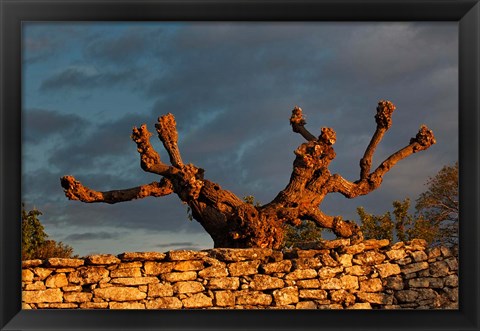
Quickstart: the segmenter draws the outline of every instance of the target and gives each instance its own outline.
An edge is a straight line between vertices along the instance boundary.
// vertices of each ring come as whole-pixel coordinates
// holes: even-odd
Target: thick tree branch
[[[140,128],[135,127],[133,128],[131,137],[133,141],[137,144],[137,151],[139,152],[141,160],[141,168],[145,171],[161,175],[165,175],[170,173],[173,170],[171,166],[169,166],[161,161],[159,154],[155,151],[150,142],[150,137],[153,135],[148,130],[144,123]]]
[[[372,158],[376,148],[378,144],[381,140],[386,131],[391,127],[392,122],[391,117],[395,107],[390,101],[381,100],[378,104],[377,109],[377,115],[376,113],[375,118],[377,125],[376,130],[367,148],[363,157],[360,162],[361,172],[360,179],[365,179],[370,172],[372,162]]]
[[[155,126],[159,137],[169,155],[171,164],[178,168],[182,168],[183,164],[178,146],[177,144],[178,140],[178,134],[176,128],[176,123],[173,114],[169,113],[158,118],[158,122]]]
[[[316,137],[307,130],[304,126],[306,123],[305,119],[303,118],[302,109],[297,106],[296,105],[292,111],[292,115],[290,119],[290,123],[294,132],[299,133],[308,141],[313,141],[317,140],[317,137]]]
[[[348,198],[354,198],[361,195],[366,195],[381,185],[384,175],[398,162],[414,153],[427,149],[432,145],[436,143],[433,132],[424,125],[422,125],[415,138],[411,138],[410,144],[396,152],[381,163],[379,167],[365,178],[355,182],[350,182],[338,174],[332,175],[325,185],[327,192],[338,192]]]
[[[172,185],[170,181],[164,178],[159,182],[153,182],[149,184],[127,189],[117,190],[102,192],[93,190],[85,186],[79,181],[72,176],[65,176],[61,178],[61,184],[64,189],[66,197],[71,200],[77,200],[88,203],[100,202],[112,204],[119,202],[121,202],[144,198],[150,196],[159,197],[171,194],[173,191]]]

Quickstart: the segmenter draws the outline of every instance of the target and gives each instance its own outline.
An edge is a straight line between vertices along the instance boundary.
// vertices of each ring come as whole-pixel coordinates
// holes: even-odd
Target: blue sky
[[[328,196],[322,205],[324,212],[357,221],[356,207],[364,206],[367,211],[380,214],[390,210],[392,201],[409,197],[414,201],[425,188],[424,182],[446,165],[458,161],[458,25],[454,22],[380,23],[221,22],[87,23],[32,23],[23,24],[22,197],[28,208],[36,207],[43,212],[42,221],[51,237],[72,246],[77,254],[104,253],[118,254],[124,251],[164,251],[181,248],[200,249],[212,247],[212,241],[197,222],[188,220],[186,208],[176,196],[150,198],[113,205],[84,203],[66,200],[60,185],[60,176],[73,175],[85,185],[98,190],[129,188],[159,179],[141,170],[136,146],[130,139],[131,128],[146,123],[152,132],[157,117],[169,112],[176,116],[182,159],[206,169],[206,177],[239,196],[254,195],[262,204],[270,201],[288,183],[294,158],[293,151],[303,140],[291,131],[288,118],[295,104],[303,108],[309,130],[315,133],[326,125],[337,131],[336,154],[330,169],[351,180],[358,180],[360,159],[375,129],[374,115],[377,102],[384,98],[397,105],[391,128],[378,148],[373,162],[377,164],[407,144],[423,123],[434,131],[438,143],[427,151],[413,155],[400,163],[387,174],[381,187],[367,196],[350,200],[335,194]],[[168,159],[160,142],[151,138],[164,160]]]

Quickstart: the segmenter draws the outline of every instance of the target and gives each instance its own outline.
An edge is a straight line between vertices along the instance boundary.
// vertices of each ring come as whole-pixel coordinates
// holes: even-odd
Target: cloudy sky
[[[130,139],[131,128],[146,123],[153,133],[157,117],[171,111],[176,117],[183,160],[206,169],[206,177],[240,196],[253,195],[262,203],[269,202],[288,183],[294,158],[293,150],[303,142],[300,135],[293,133],[289,124],[291,109],[296,105],[303,108],[309,130],[317,134],[321,127],[332,127],[337,131],[336,157],[330,169],[351,180],[359,179],[359,162],[375,129],[374,115],[377,102],[384,98],[397,105],[391,128],[377,149],[374,166],[408,143],[423,123],[432,129],[437,139],[436,145],[399,163],[385,177],[381,187],[370,195],[350,200],[334,193],[324,200],[322,211],[357,221],[356,207],[363,206],[370,212],[380,214],[392,209],[391,202],[409,197],[414,201],[425,188],[424,182],[439,171],[443,165],[452,164],[458,159],[458,88],[457,23],[299,23],[289,22],[267,23],[31,23],[23,25],[23,133],[22,195],[28,209],[35,207],[43,212],[41,220],[51,238],[71,245],[77,254],[104,253],[118,254],[124,251],[164,251],[183,248],[200,249],[213,247],[212,241],[197,222],[188,220],[186,206],[175,196],[139,200],[117,204],[89,204],[67,200],[60,185],[60,176],[73,175],[92,189],[103,190],[126,188],[158,180],[157,176],[141,171],[136,145]],[[152,142],[164,160],[169,160],[161,144],[154,136]]]

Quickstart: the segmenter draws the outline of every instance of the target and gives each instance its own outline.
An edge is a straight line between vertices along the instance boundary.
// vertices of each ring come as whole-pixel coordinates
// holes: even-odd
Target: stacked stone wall
[[[23,309],[59,308],[64,309],[254,309],[262,308],[284,309],[458,309],[458,262],[456,250],[445,247],[426,249],[426,243],[421,239],[392,245],[386,240],[368,240],[352,245],[349,240],[342,239],[316,244],[316,249],[277,251],[269,249],[214,249],[202,251],[179,250],[165,253],[149,252],[123,253],[119,255],[94,255],[81,259],[67,259],[57,258],[23,261],[22,272]]]

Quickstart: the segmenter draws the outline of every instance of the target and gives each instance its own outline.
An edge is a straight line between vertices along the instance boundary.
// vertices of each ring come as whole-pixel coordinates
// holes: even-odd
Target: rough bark
[[[353,221],[345,221],[339,216],[326,215],[319,208],[325,196],[330,193],[337,192],[348,198],[352,198],[370,193],[381,185],[384,176],[396,163],[412,154],[429,148],[435,141],[432,131],[425,126],[421,127],[416,137],[412,138],[407,146],[394,153],[379,165],[375,170],[371,172],[372,158],[377,146],[392,123],[391,117],[395,107],[391,102],[382,100],[378,104],[375,118],[377,127],[360,163],[360,178],[354,182],[349,181],[338,174],[331,174],[328,167],[336,155],[333,146],[336,140],[336,132],[330,128],[322,128],[320,134],[317,138],[304,127],[306,123],[300,107],[294,107],[290,121],[293,131],[300,134],[306,141],[295,150],[295,158],[289,184],[269,203],[262,206],[255,206],[245,202],[231,192],[204,178],[204,170],[191,164],[184,164],[177,144],[178,136],[174,117],[171,113],[160,117],[155,127],[159,137],[169,155],[170,165],[163,162],[149,142],[152,135],[144,124],[139,128],[133,128],[132,139],[137,145],[142,170],[163,176],[161,181],[129,189],[101,192],[95,191],[84,186],[72,176],[62,176],[61,183],[68,198],[89,203],[96,202],[114,203],[152,196],[157,197],[174,193],[191,208],[193,218],[199,222],[213,239],[215,247],[265,247],[278,248],[282,245],[285,228],[285,224],[300,225],[302,220],[310,220],[321,227],[331,229],[338,237],[362,238],[358,227]]]

